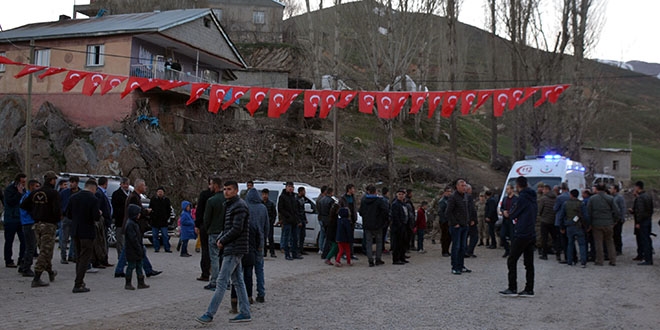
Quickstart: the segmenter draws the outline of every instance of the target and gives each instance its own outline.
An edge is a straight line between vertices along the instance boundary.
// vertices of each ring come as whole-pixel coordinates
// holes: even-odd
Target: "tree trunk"
[[[497,55],[495,50],[496,44],[496,31],[497,27],[496,20],[496,0],[489,0],[491,27],[490,45],[491,47],[491,68],[494,84],[496,87],[498,78],[497,71]],[[489,113],[491,136],[490,163],[493,167],[497,161],[498,151],[498,140],[497,119],[494,115],[493,111],[490,111]]]

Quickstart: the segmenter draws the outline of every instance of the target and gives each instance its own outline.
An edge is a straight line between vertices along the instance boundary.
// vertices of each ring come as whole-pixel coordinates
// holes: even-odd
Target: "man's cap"
[[[407,193],[406,189],[404,188],[399,188],[397,191],[397,193]]]
[[[140,206],[134,204],[130,204],[128,207],[128,218],[132,219],[136,219],[139,214],[140,214],[141,210]]]
[[[285,186],[294,186],[294,183],[290,181],[287,181],[285,184]]]

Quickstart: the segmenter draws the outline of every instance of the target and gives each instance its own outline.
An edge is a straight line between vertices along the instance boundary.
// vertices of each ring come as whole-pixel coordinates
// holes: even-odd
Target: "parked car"
[[[106,190],[108,199],[111,201],[113,193],[118,189],[120,189],[121,176],[115,176],[91,174],[67,173],[60,173],[56,184],[56,188],[61,181],[67,181],[71,176],[75,176],[79,177],[79,188],[83,189],[86,181],[91,178],[97,180],[101,177],[106,177],[108,180],[108,186]],[[115,224],[113,220],[106,234],[106,239],[109,247],[114,247],[117,241]],[[175,235],[175,231],[177,226],[176,214],[173,208],[171,208],[171,213],[168,222],[168,232],[171,237]],[[151,244],[153,240],[151,228],[147,225],[147,229],[144,234],[144,238],[148,240]],[[144,208],[148,208],[150,201],[148,197],[143,194],[141,196],[141,203]],[[130,191],[134,190],[134,186],[129,186]]]
[[[309,247],[318,248],[319,244],[320,227],[316,205],[317,198],[320,194],[320,188],[303,183],[294,182],[294,190],[297,194],[298,187],[305,187],[306,197],[310,200],[305,206],[305,210],[308,222],[306,228],[305,243],[305,247]],[[269,199],[277,205],[279,197],[285,187],[285,183],[278,181],[254,181],[254,187],[260,191],[265,188],[269,189]],[[354,235],[354,244],[361,245],[363,236],[362,219],[358,214]],[[274,241],[279,245],[281,234],[281,226],[277,224],[274,228]],[[239,194],[241,198],[245,198],[247,191],[247,183],[239,183]]]

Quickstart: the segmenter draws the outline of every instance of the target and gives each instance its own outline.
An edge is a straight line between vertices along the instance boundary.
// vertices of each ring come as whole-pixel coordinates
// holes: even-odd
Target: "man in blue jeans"
[[[282,242],[286,260],[303,259],[303,257],[299,255],[297,228],[299,222],[298,209],[299,206],[294,193],[294,187],[293,182],[286,182],[285,188],[279,198],[277,206],[278,207],[279,221],[282,225]]]
[[[472,272],[464,264],[465,251],[468,229],[468,225],[474,225],[477,218],[476,210],[473,199],[467,194],[467,184],[464,180],[460,179],[456,183],[456,190],[448,199],[445,214],[447,218],[452,240],[451,257],[452,274],[457,275]]]
[[[249,210],[247,204],[238,195],[238,184],[234,181],[228,181],[224,183],[224,196],[226,200],[225,206],[226,208],[224,228],[223,233],[216,243],[217,247],[223,251],[223,260],[220,273],[216,285],[217,288],[205,314],[195,319],[202,324],[210,323],[217,311],[222,301],[227,288],[230,282],[234,285],[237,295],[239,307],[239,314],[230,320],[231,323],[251,321],[250,307],[243,277],[243,273],[241,260],[244,254],[249,253]]]
[[[512,208],[510,212],[505,210],[503,214],[511,219],[514,227],[510,254],[507,259],[508,275],[508,289],[500,291],[500,295],[509,296],[534,297],[534,255],[536,239],[536,234],[535,225],[538,212],[537,197],[536,191],[528,187],[528,183],[525,177],[520,176],[516,180],[516,186],[519,192],[519,196]],[[521,255],[523,255],[526,272],[526,282],[525,289],[518,293],[517,290],[517,262]]]

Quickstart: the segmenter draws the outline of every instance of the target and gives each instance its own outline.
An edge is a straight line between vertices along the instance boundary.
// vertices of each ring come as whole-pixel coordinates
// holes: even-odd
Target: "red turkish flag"
[[[89,73],[89,72],[84,71],[80,71],[70,70],[67,74],[65,78],[62,83],[63,87],[63,92],[67,92],[74,88],[79,82],[81,80],[86,77]]]
[[[319,116],[321,118],[327,118],[328,115],[332,108],[335,104],[340,96],[340,91],[326,91],[323,98],[321,100],[321,108]]]
[[[231,88],[231,86],[221,85],[215,85],[214,83],[211,87],[209,98],[208,111],[217,114],[222,103],[226,96],[226,95]]]
[[[232,95],[230,99],[221,106],[221,108],[223,111],[225,110],[234,103],[241,98],[248,92],[249,88],[250,87],[242,87],[232,86],[231,91]]]
[[[541,89],[541,98],[534,103],[535,108],[540,106],[544,103],[545,103],[548,98],[553,92],[555,86],[542,86]]]
[[[476,91],[470,90],[466,91],[461,92],[461,114],[464,115],[468,115],[472,106],[473,105],[477,95]]]
[[[162,91],[166,91],[177,87],[181,87],[186,85],[190,83],[188,82],[176,80],[169,80],[155,79],[157,82],[158,86]]]
[[[446,92],[445,99],[442,106],[441,112],[441,116],[447,118],[451,117],[460,96],[461,96],[461,92],[459,91],[449,91],[451,92]]]
[[[429,106],[429,110],[428,119],[432,118],[436,109],[442,102],[442,100],[446,92],[431,92],[428,94]]]
[[[101,95],[104,95],[114,88],[118,86],[124,81],[128,78],[124,76],[117,76],[109,75],[104,82],[101,91]]]
[[[519,106],[519,101],[523,98],[524,92],[524,88],[511,88],[509,91],[510,100],[508,106],[508,110],[513,110],[518,104]]]
[[[375,93],[373,92],[360,92],[359,95],[359,112],[368,114],[372,114],[373,112],[373,107],[375,99]]]
[[[140,85],[140,89],[144,92],[146,92],[160,85],[160,83],[159,79],[147,78],[141,78]]]
[[[525,102],[531,97],[538,91],[542,89],[539,87],[528,87],[526,88],[525,89],[525,95],[518,101],[518,105],[521,105]]]
[[[47,68],[47,66],[38,66],[30,64],[28,64],[24,66],[24,67],[19,73],[14,76],[14,78],[19,78],[29,74],[37,72],[43,70]]]
[[[502,90],[495,90],[493,96],[493,112],[495,117],[501,117],[503,114],[507,104],[510,98],[510,89],[504,89]]]
[[[556,85],[552,92],[553,93],[548,96],[548,101],[553,104],[557,102],[559,97],[564,91],[570,87],[570,85],[569,84],[565,84],[563,85]]]
[[[269,89],[265,88],[250,88],[250,100],[246,106],[246,108],[249,112],[252,117],[254,114],[268,94]]]
[[[193,103],[203,95],[206,90],[210,85],[209,83],[192,83],[191,86],[191,92],[189,100],[186,102],[186,106],[187,106]]]
[[[122,99],[131,92],[136,89],[140,87],[140,85],[146,81],[146,78],[134,77],[129,77],[128,81],[124,90],[121,94]]]
[[[375,93],[379,118],[386,119],[392,119],[396,118],[407,100],[410,94],[409,92],[379,92]]]
[[[8,58],[4,56],[0,56],[0,64],[16,65],[20,65],[23,63],[20,63],[13,61]]]
[[[342,90],[341,93],[339,100],[335,105],[338,109],[339,108],[343,109],[347,107],[357,94],[357,92],[356,91],[346,90]]]
[[[422,107],[429,93],[427,92],[412,92],[411,94],[411,98],[412,102],[410,111],[408,112],[411,114],[417,114]]]
[[[290,106],[302,91],[303,90],[283,89],[271,89],[269,94],[268,115],[269,118],[278,118],[287,111]]]
[[[477,97],[478,101],[473,111],[474,112],[476,112],[488,99],[493,93],[495,91],[491,90],[479,90],[478,93]]]
[[[68,70],[64,68],[60,68],[50,67],[43,73],[38,76],[39,79],[43,79],[48,76],[60,73]]]
[[[89,96],[91,96],[97,88],[103,82],[106,77],[106,75],[99,73],[90,73],[85,79],[85,80],[83,85],[82,94]]]
[[[325,97],[325,94],[329,94],[329,91],[308,90],[304,94],[304,118],[314,118],[319,107],[321,103],[321,99]]]

